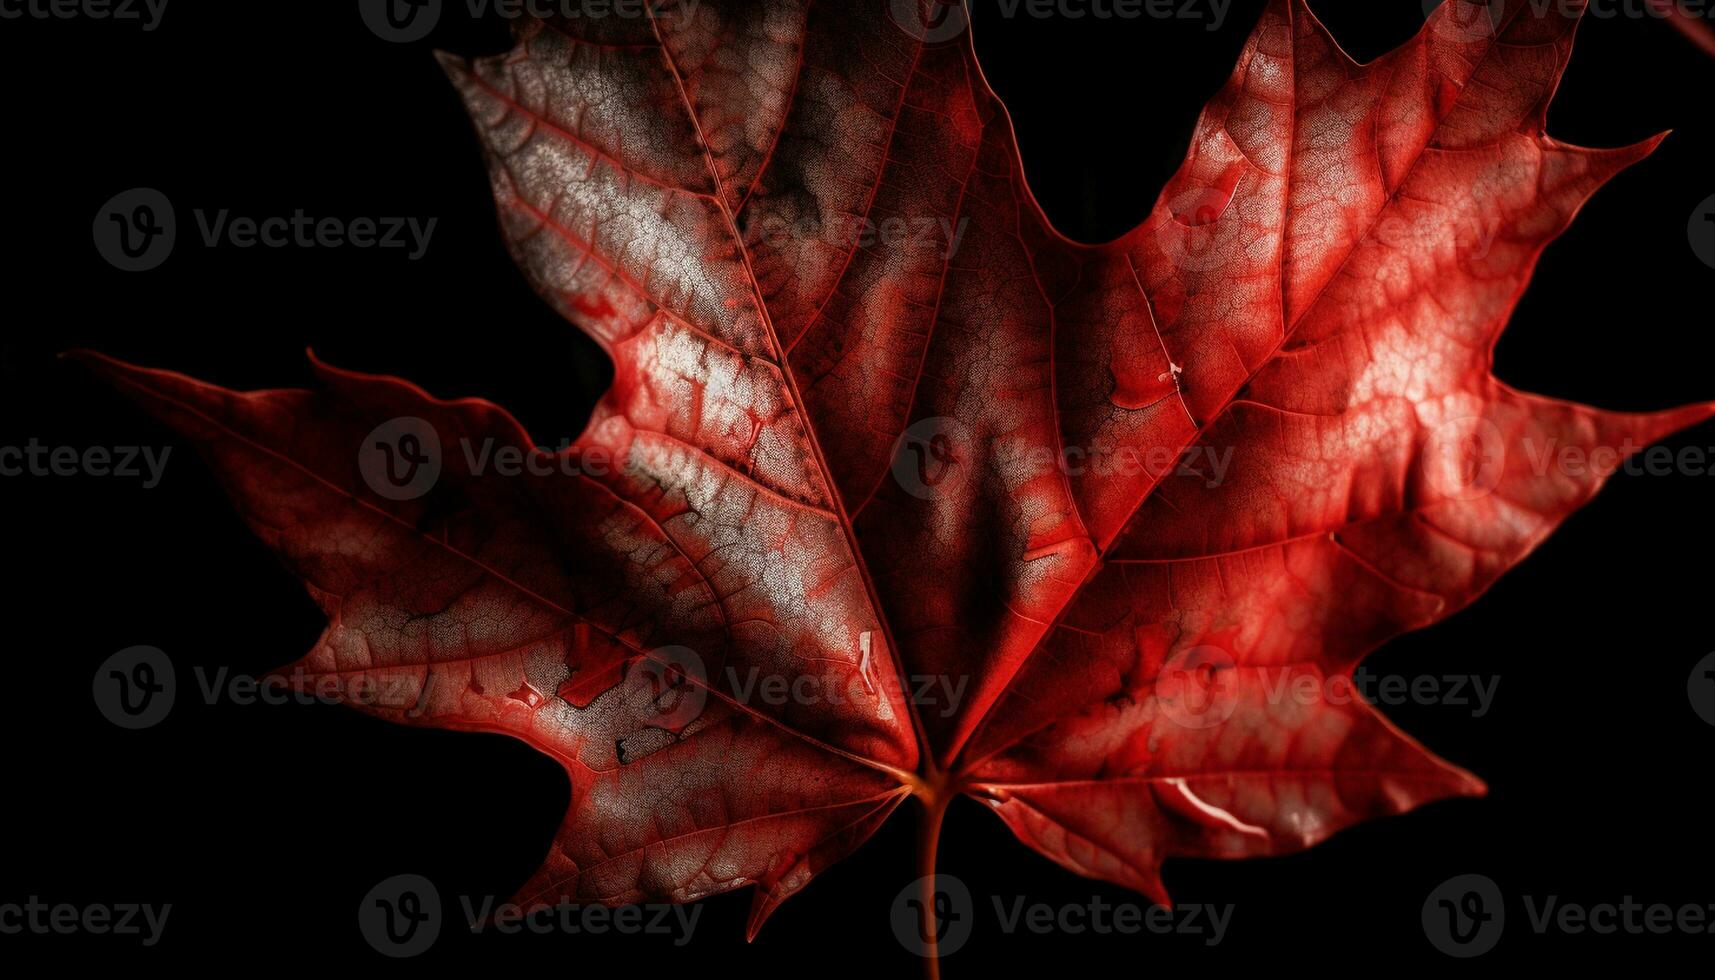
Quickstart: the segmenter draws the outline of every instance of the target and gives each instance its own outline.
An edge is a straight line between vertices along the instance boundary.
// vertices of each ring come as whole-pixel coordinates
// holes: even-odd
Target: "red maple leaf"
[[[1300,0],[1270,5],[1148,220],[1109,245],[1077,245],[1054,232],[1026,188],[1009,119],[978,71],[969,36],[907,2],[706,2],[636,20],[526,20],[509,56],[445,63],[486,144],[505,239],[537,290],[611,354],[617,378],[575,446],[546,453],[499,407],[317,365],[322,388],[241,393],[92,356],[91,361],[202,449],[250,524],[305,582],[331,623],[289,678],[337,685],[354,705],[407,724],[510,733],[563,762],[574,788],[570,812],[522,902],[686,901],[753,884],[752,935],[775,906],[862,842],[909,796],[926,805],[926,873],[947,800],[964,792],[986,803],[1029,845],[1067,868],[1166,899],[1157,871],[1166,856],[1237,857],[1299,850],[1356,821],[1482,790],[1480,781],[1431,755],[1360,700],[1319,696],[1378,644],[1462,609],[1594,494],[1613,467],[1541,466],[1543,453],[1630,451],[1715,412],[1711,406],[1624,415],[1515,392],[1491,374],[1491,350],[1543,250],[1597,187],[1657,144],[1593,151],[1548,138],[1543,121],[1577,22],[1557,5],[1447,3],[1402,49],[1366,66],[1348,59]]]

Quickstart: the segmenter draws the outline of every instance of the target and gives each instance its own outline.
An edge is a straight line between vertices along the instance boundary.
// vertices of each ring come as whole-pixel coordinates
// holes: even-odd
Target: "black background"
[[[544,445],[576,434],[609,374],[597,349],[534,297],[502,249],[475,138],[429,51],[487,54],[508,46],[504,21],[473,22],[457,3],[426,43],[390,45],[364,29],[353,2],[221,3],[173,0],[158,31],[84,21],[0,21],[6,117],[1,445],[170,445],[174,437],[54,352],[81,345],[238,387],[309,384],[304,347],[341,366],[408,376],[440,396],[483,395],[512,409]],[[394,727],[339,707],[207,705],[189,691],[194,666],[256,674],[295,660],[320,633],[321,617],[301,588],[240,525],[200,461],[181,447],[154,491],[120,478],[0,478],[5,520],[4,837],[0,847],[0,901],[172,902],[172,919],[154,950],[122,937],[0,936],[0,957],[293,971],[388,964],[361,941],[354,911],[372,884],[400,872],[426,874],[445,895],[508,895],[539,863],[569,798],[563,771],[519,741]],[[974,803],[953,806],[940,866],[969,885],[983,914],[969,946],[945,962],[949,977],[1005,966],[1025,970],[1369,969],[1408,959],[1449,966],[1424,938],[1418,911],[1432,887],[1458,872],[1490,874],[1511,897],[1507,935],[1483,965],[1618,962],[1675,951],[1707,955],[1715,937],[1531,935],[1517,896],[1557,894],[1570,901],[1715,902],[1715,851],[1706,802],[1715,732],[1687,706],[1687,672],[1715,643],[1708,616],[1711,476],[1623,477],[1470,611],[1392,644],[1368,661],[1376,673],[1499,675],[1490,715],[1446,705],[1388,708],[1389,714],[1440,754],[1484,776],[1492,794],[1358,827],[1301,856],[1247,863],[1171,863],[1166,880],[1179,902],[1236,905],[1228,942],[1207,950],[1196,937],[1000,933],[988,897],[1062,903],[1138,901],[1130,892],[1068,874],[1025,848]],[[1545,259],[1497,355],[1500,377],[1524,389],[1620,408],[1651,408],[1715,396],[1705,298],[1715,276],[1687,247],[1687,218],[1715,188],[1715,64],[1657,21],[1586,22],[1550,128],[1568,142],[1610,146],[1675,129],[1658,153],[1602,191]],[[1218,31],[1202,20],[1008,20],[977,4],[976,42],[988,76],[1014,113],[1032,182],[1051,217],[1074,238],[1109,239],[1139,220],[1182,155],[1198,109],[1227,75],[1261,5],[1240,0]],[[887,909],[912,874],[912,806],[861,849],[779,910],[752,946],[742,940],[748,892],[709,900],[689,946],[643,937],[443,935],[427,965],[662,973],[708,967],[775,975],[918,970],[891,935]],[[195,240],[192,208],[255,215],[439,217],[427,257],[350,249],[203,249]],[[116,649],[146,643],[164,648],[180,667],[180,704],[160,727],[134,734],[107,724],[90,703],[91,672]],[[90,245],[91,218],[112,194],[138,185],[161,188],[179,208],[180,248],[161,270],[127,275],[107,266]],[[1367,60],[1408,38],[1423,17],[1416,0],[1313,3],[1353,54]],[[1702,426],[1672,444],[1715,446],[1715,426]]]

